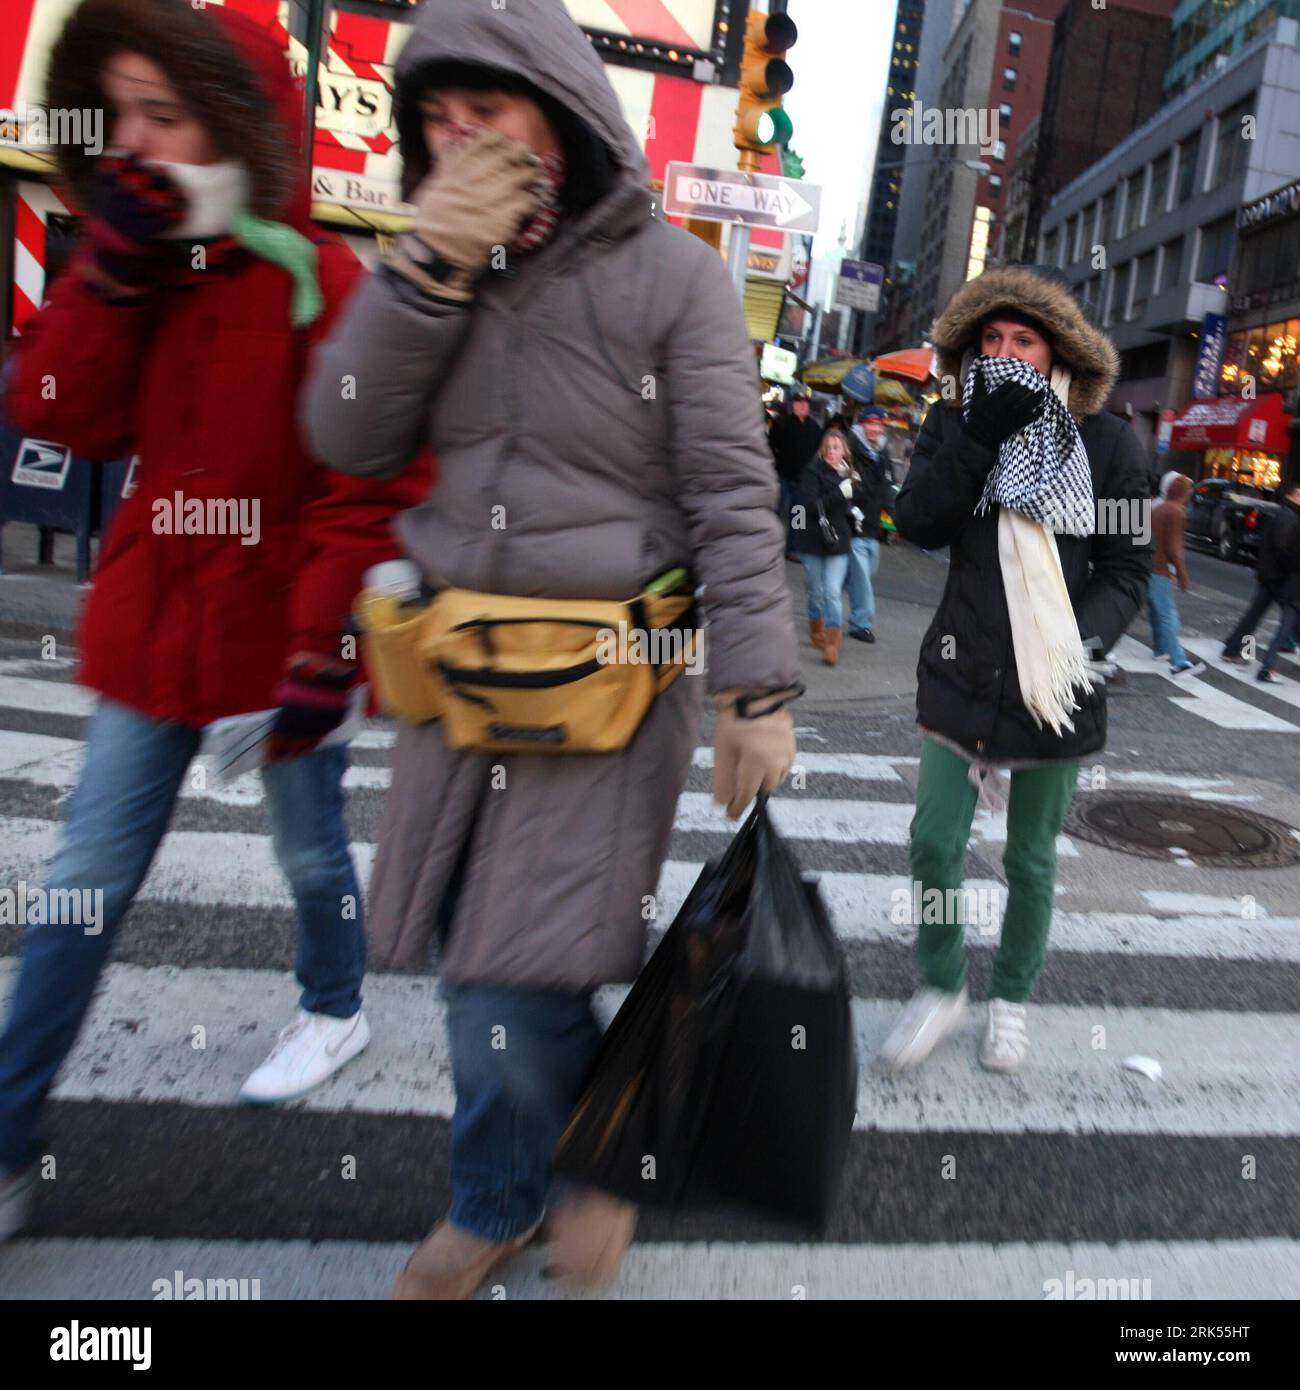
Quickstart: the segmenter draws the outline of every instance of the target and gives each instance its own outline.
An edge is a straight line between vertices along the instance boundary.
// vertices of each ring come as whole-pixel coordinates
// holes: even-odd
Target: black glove
[[[990,449],[997,450],[1005,440],[1039,417],[1044,406],[1047,391],[1021,385],[1015,382],[1005,382],[990,394],[979,369],[973,368],[976,372],[971,401],[964,415],[964,426],[971,436]]]

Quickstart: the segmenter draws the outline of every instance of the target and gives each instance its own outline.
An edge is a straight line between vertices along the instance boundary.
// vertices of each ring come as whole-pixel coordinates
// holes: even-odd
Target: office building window
[[[1058,229],[1054,229],[1044,234],[1042,241],[1042,250],[1043,264],[1052,265],[1056,263],[1057,256],[1058,236]]]
[[[1152,293],[1154,282],[1156,253],[1152,251],[1140,257],[1136,263],[1133,296],[1129,317],[1136,319],[1140,318]]]
[[[1114,223],[1116,196],[1116,190],[1111,190],[1102,198],[1101,225],[1099,235],[1099,240],[1102,245],[1108,245],[1115,230]]]
[[[1002,176],[997,174],[991,174],[988,179],[988,186],[991,194],[995,196],[1000,194],[1002,187]]]
[[[1128,235],[1140,226],[1140,219],[1143,195],[1144,171],[1131,175],[1124,183],[1125,193],[1125,208],[1122,235]]]
[[[1176,206],[1180,206],[1191,198],[1195,190],[1195,173],[1200,143],[1200,131],[1178,146],[1178,162]]]
[[[1179,238],[1165,244],[1162,249],[1163,253],[1160,281],[1160,291],[1168,290],[1176,287],[1182,283],[1182,266],[1184,247],[1184,238]]]
[[[999,140],[996,143],[991,157],[996,161],[1001,162],[1005,161],[1006,155],[1006,146],[1005,141]]]
[[[1012,105],[1003,102],[999,107],[999,116],[1000,122],[1009,124],[1012,120],[1013,110]]]
[[[1201,229],[1200,251],[1196,275],[1197,282],[1211,284],[1216,278],[1227,274],[1230,262],[1234,234],[1235,216],[1231,214]]]
[[[1148,200],[1147,221],[1154,221],[1164,213],[1167,201],[1170,165],[1170,154],[1166,153],[1153,164]]]
[[[1244,119],[1250,114],[1251,102],[1247,101],[1240,104],[1220,119],[1216,132],[1215,171],[1213,186],[1219,186],[1245,171],[1249,158],[1250,143],[1244,136]]]
[[[1018,56],[1021,50],[1022,42],[1022,36],[1019,32],[1013,31],[1008,35],[1008,47],[1009,51],[1012,56]]]
[[[1017,70],[1012,67],[1006,67],[1003,73],[1003,91],[1014,91],[1016,88]]]
[[[1102,277],[1094,274],[1086,283],[1084,299],[1093,319],[1099,319],[1101,308]]]

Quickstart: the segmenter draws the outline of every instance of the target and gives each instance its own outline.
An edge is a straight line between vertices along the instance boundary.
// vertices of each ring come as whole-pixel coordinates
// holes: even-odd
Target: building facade
[[[1234,311],[1233,274],[1269,283],[1268,296],[1287,293],[1286,254],[1278,255],[1286,233],[1272,237],[1270,221],[1258,229],[1268,253],[1238,253],[1238,211],[1293,182],[1300,163],[1300,25],[1283,18],[1248,44],[1231,64],[1212,72],[1174,99],[1055,197],[1043,217],[1037,258],[1062,269],[1120,350],[1122,367],[1110,408],[1130,416],[1143,442],[1153,449],[1161,411],[1179,409],[1193,400],[1193,378],[1203,334],[1254,332],[1285,321],[1286,298]],[[1171,462],[1198,477],[1208,460],[1171,457]]]
[[[1168,98],[1179,94],[1207,73],[1226,64],[1261,33],[1271,29],[1278,18],[1300,19],[1300,0],[1180,0],[1173,18],[1168,65],[1163,80],[1164,96]]]
[[[1160,83],[1167,63],[1174,0],[1110,0],[1104,9],[1096,9],[1090,0],[1069,0],[1055,20],[1042,109],[1035,128],[1013,145],[1014,163],[1005,213],[1006,231],[1001,253],[1007,262],[1031,259],[1044,209],[1051,198],[1153,115],[1162,101]],[[1105,83],[1097,81],[1098,72],[1105,74]]]
[[[943,113],[979,112],[990,139],[926,140],[921,160],[927,167],[925,201],[915,274],[906,294],[904,310],[891,320],[889,346],[916,345],[925,339],[935,318],[961,283],[1003,259],[1005,214],[1011,161],[1008,153],[1040,112],[1045,93],[1054,21],[1066,0],[1025,0],[1005,5],[996,0],[967,0],[947,46],[938,105]]]

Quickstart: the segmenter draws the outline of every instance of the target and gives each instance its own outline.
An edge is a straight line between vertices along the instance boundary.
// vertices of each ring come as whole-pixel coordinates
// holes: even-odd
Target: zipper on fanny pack
[[[454,684],[473,684],[491,687],[544,688],[576,682],[598,672],[603,664],[596,659],[579,665],[554,672],[532,672],[506,673],[488,669],[470,669],[453,667],[445,663],[438,663],[438,669],[447,680]]]

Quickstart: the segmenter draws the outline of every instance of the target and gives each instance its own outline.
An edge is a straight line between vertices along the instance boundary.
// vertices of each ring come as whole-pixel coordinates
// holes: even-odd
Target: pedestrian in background
[[[1256,572],[1257,586],[1251,601],[1241,619],[1224,643],[1221,660],[1245,666],[1249,662],[1243,654],[1245,639],[1253,634],[1270,604],[1277,603],[1280,610],[1278,628],[1262,659],[1256,679],[1264,684],[1282,681],[1274,669],[1282,652],[1294,649],[1300,623],[1300,483],[1287,489],[1262,538]]]
[[[864,410],[850,437],[855,470],[862,478],[862,492],[866,500],[861,504],[864,518],[852,540],[847,584],[850,607],[848,631],[851,638],[868,643],[875,643],[874,625],[875,603],[873,580],[879,566],[883,533],[880,513],[892,503],[894,479],[893,467],[886,451],[887,413],[877,405]]]
[[[1188,657],[1179,640],[1179,615],[1174,592],[1174,583],[1184,593],[1189,590],[1190,582],[1185,563],[1186,501],[1192,489],[1191,479],[1175,470],[1170,470],[1161,477],[1158,502],[1152,513],[1152,531],[1155,548],[1151,574],[1148,579],[1148,608],[1155,654],[1169,657],[1171,675],[1178,677],[1190,677],[1205,671],[1205,663]]]
[[[709,621],[707,676],[682,676],[657,696],[626,748],[604,754],[500,754],[450,746],[441,721],[401,722],[367,914],[376,956],[397,965],[425,964],[436,934],[455,1098],[450,1145],[451,1208],[398,1275],[397,1298],[465,1299],[548,1218],[558,1275],[585,1288],[613,1279],[634,1231],[636,1207],[592,1191],[553,1200],[550,1161],[601,1044],[593,991],[637,977],[647,942],[646,903],[653,901],[702,725],[706,681],[714,702],[714,794],[732,816],[781,783],[794,758],[793,721],[782,705],[797,692],[797,662],[772,466],[754,390],[754,361],[738,299],[719,256],[700,240],[651,216],[645,160],[599,57],[557,0],[443,0],[418,8],[396,68],[396,118],[413,227],[357,295],[313,372],[302,416],[325,461],[354,475],[395,477],[407,466],[413,440],[430,440],[439,451],[440,484],[426,505],[402,519],[399,534],[412,561],[444,583],[492,597],[626,600],[675,567],[690,570]]]
[[[396,555],[389,522],[428,491],[427,467],[387,485],[354,481],[321,468],[298,440],[294,409],[309,347],[328,327],[361,268],[348,248],[312,229],[299,151],[301,100],[282,50],[256,23],[228,8],[195,8],[187,0],[85,0],[71,15],[50,57],[50,107],[111,112],[110,151],[96,158],[76,145],[60,145],[57,157],[87,221],[77,253],[25,335],[12,368],[7,410],[19,428],[100,461],[139,454],[138,487],[113,516],[79,628],[80,681],[98,692],[83,767],[45,888],[102,892],[103,915],[96,935],[51,920],[30,924],[0,1049],[0,1236],[21,1224],[24,1181],[41,1149],[36,1127],[44,1100],[80,1029],[120,923],[153,862],[205,724],[225,716],[276,707],[271,764],[262,769],[275,853],[295,897],[300,1008],[265,1062],[244,1083],[240,1098],[261,1103],[296,1098],[328,1078],[366,1046],[363,913],[344,820],[345,748],[316,746],[344,720],[350,689],[363,675],[344,638],[364,570]],[[177,493],[200,499],[236,499],[258,518],[258,537],[158,525]]]
[[[1061,273],[1045,266],[990,270],[957,289],[932,333],[946,390],[926,416],[894,513],[900,535],[926,549],[949,548],[945,593],[922,644],[918,672],[918,721],[923,739],[910,850],[915,900],[923,905],[916,946],[921,985],[881,1048],[881,1061],[891,1071],[918,1065],[963,1023],[968,1000],[959,889],[976,802],[995,807],[994,774],[1011,771],[1003,862],[1008,888],[979,1059],[991,1071],[1016,1072],[1028,1057],[1027,1003],[1045,960],[1055,895],[1056,843],[1076,785],[1080,759],[1106,744],[1105,690],[1093,665],[1127,629],[1145,592],[1151,551],[1137,539],[1144,528],[1097,530],[1100,498],[1121,504],[1105,511],[1132,518],[1149,504],[1142,454],[1130,426],[1102,409],[1119,371],[1111,341],[1090,323]]]
[[[799,524],[793,527],[794,542],[806,575],[810,640],[822,653],[824,664],[836,666],[841,648],[843,625],[843,594],[848,578],[852,541],[859,536],[870,500],[865,481],[853,466],[851,445],[845,432],[835,424],[827,427],[815,458],[805,468],[801,479]]]
[[[768,436],[780,485],[778,512],[787,536],[786,557],[794,559],[794,551],[789,539],[791,510],[798,498],[799,483],[803,470],[816,454],[822,433],[821,428],[810,416],[810,403],[807,396],[799,394],[790,402],[789,414],[778,416],[773,422]]]

